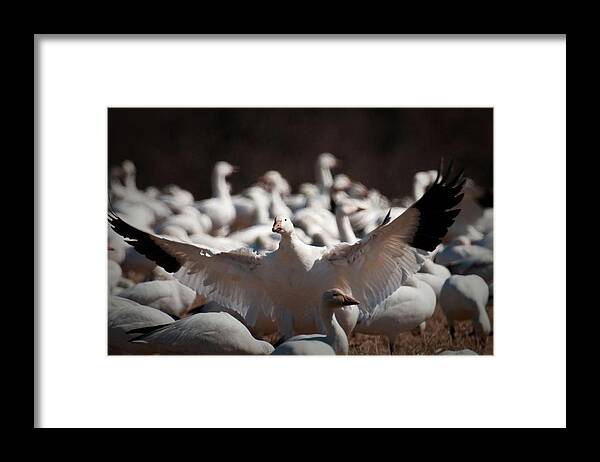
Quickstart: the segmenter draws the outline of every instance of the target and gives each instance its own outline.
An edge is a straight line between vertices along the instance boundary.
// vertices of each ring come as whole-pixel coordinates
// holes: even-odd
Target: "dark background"
[[[344,162],[334,173],[345,173],[351,178],[380,191],[391,199],[412,193],[412,176],[419,170],[436,169],[442,156],[465,168],[467,174],[483,187],[493,188],[493,108],[366,109],[362,108],[205,108],[199,109],[177,108],[110,108],[108,112],[108,162],[110,167],[126,159],[132,160],[137,168],[137,184],[141,189],[151,185],[160,187],[173,183],[192,192],[197,200],[211,196],[211,168],[217,160],[225,160],[240,167],[240,171],[229,178],[235,194],[252,183],[267,170],[279,170],[296,191],[298,185],[305,181],[315,182],[314,160],[321,152],[330,152]]]

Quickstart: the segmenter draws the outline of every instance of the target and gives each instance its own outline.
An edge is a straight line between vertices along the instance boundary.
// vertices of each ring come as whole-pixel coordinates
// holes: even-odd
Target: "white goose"
[[[236,172],[237,168],[224,161],[220,161],[215,164],[212,175],[212,186],[213,198],[196,202],[195,205],[198,210],[210,218],[213,226],[212,231],[212,235],[222,235],[227,234],[229,226],[235,219],[235,209],[230,194],[230,188],[226,181],[226,177]]]
[[[468,234],[468,228],[473,227],[481,233],[485,233],[491,230],[493,226],[493,210],[484,208],[479,204],[478,200],[484,193],[483,189],[475,183],[472,179],[468,178],[465,184],[464,193],[464,197],[460,204],[461,210],[461,216],[448,231],[447,239],[451,240],[458,236]]]
[[[489,297],[489,290],[485,281],[477,275],[470,275],[466,276],[458,275],[453,275],[447,279],[442,288],[440,298],[440,304],[447,320],[451,337],[454,339],[455,335],[455,322],[460,321],[471,320],[473,324],[474,332],[477,337],[482,338],[487,337],[491,332],[491,327],[489,318],[487,314],[486,308]]]
[[[173,209],[194,204],[194,198],[191,192],[187,191],[176,185],[171,184],[163,188],[164,193],[159,196],[159,199]]]
[[[437,300],[439,300],[441,289],[444,283],[451,275],[450,271],[442,265],[437,264],[427,258],[420,269],[415,275],[415,277],[428,284],[433,290]]]
[[[319,155],[317,159],[315,168],[316,172],[317,185],[319,189],[321,203],[323,207],[328,208],[330,204],[329,205],[331,190],[334,183],[331,170],[340,164],[340,161],[330,153],[326,152]]]
[[[420,199],[424,194],[429,186],[435,181],[437,174],[437,170],[430,170],[426,171],[421,171],[414,174],[413,181],[413,196],[414,200]]]
[[[290,338],[280,345],[273,351],[272,355],[347,355],[349,350],[349,345],[346,333],[339,324],[336,317],[336,311],[346,306],[354,306],[359,304],[359,301],[345,294],[340,289],[331,289],[324,292],[320,307],[320,313],[322,324],[325,326],[326,334],[301,335]]]
[[[109,296],[108,301],[108,354],[144,354],[148,353],[147,349],[142,345],[136,345],[129,342],[134,336],[126,333],[132,329],[170,323],[174,321],[170,316],[156,309],[141,305],[133,301],[117,296]]]
[[[129,330],[129,334],[142,333],[130,342],[134,344],[143,344],[149,353],[175,355],[228,355],[269,354],[275,349],[270,343],[255,339],[243,324],[227,313],[221,312],[217,313],[199,313],[166,325]]]
[[[264,185],[265,189],[270,193],[270,201],[269,212],[270,216],[285,216],[289,218],[292,217],[292,212],[285,202],[282,198],[282,194],[286,191],[286,183],[283,182],[284,180],[280,173],[271,169],[259,178],[259,182]]]
[[[174,279],[172,280],[157,280],[139,283],[130,288],[119,292],[119,296],[136,302],[142,305],[151,307],[164,312],[174,317],[181,318],[188,311],[193,308],[197,296],[196,292]]]
[[[408,332],[419,327],[433,315],[436,304],[436,298],[433,289],[426,283],[414,276],[409,279],[390,296],[380,304],[370,317],[362,316],[357,322],[354,332],[371,335],[384,335],[388,340],[390,354],[394,354],[394,346],[398,336],[404,332]]]
[[[286,336],[295,334],[323,332],[319,314],[319,309],[322,293],[332,287],[337,287],[361,302],[361,308],[369,313],[408,280],[410,276],[418,271],[424,260],[421,252],[434,250],[460,210],[452,209],[462,198],[461,190],[464,180],[461,173],[449,181],[450,166],[444,175],[440,175],[424,196],[396,219],[376,229],[355,244],[340,243],[332,247],[318,247],[305,244],[295,235],[291,219],[276,216],[272,230],[282,235],[277,251],[259,255],[247,249],[218,253],[193,244],[173,241],[136,229],[111,212],[109,218],[110,225],[139,251],[152,259],[184,284],[209,298],[240,313],[249,325],[253,324],[259,311],[263,310],[277,321],[279,332]]]
[[[447,247],[437,254],[435,258],[436,262],[448,268],[454,274],[476,274],[480,276],[489,283],[493,281],[493,251],[485,247],[469,244],[460,244]]]
[[[170,215],[162,220],[155,228],[155,232],[160,233],[161,228],[171,225],[175,225],[184,229],[188,235],[191,235],[199,233],[209,233],[212,228],[212,222],[208,216],[204,215],[191,205],[175,207],[176,213]]]
[[[241,195],[231,197],[235,208],[235,220],[231,227],[233,230],[237,230],[249,227],[255,225],[265,224],[269,222],[270,218],[269,211],[270,199],[270,195],[261,185],[254,185],[243,191]]]

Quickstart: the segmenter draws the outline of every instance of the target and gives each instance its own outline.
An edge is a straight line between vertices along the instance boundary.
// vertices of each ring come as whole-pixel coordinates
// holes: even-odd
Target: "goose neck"
[[[225,176],[215,171],[212,177],[212,184],[213,196],[221,199],[230,200],[230,194],[229,187],[226,181]]]
[[[336,221],[341,240],[344,242],[355,243],[357,240],[356,236],[353,230],[348,216],[339,212],[336,215]]]
[[[318,164],[317,166],[317,170],[316,174],[317,178],[317,184],[321,192],[328,192],[331,188],[333,184],[333,179],[332,174],[329,168],[322,166]]]
[[[335,316],[335,311],[328,307],[322,305],[320,312],[322,322],[326,330],[327,343],[331,345],[337,355],[347,355],[348,353],[349,345],[347,337],[345,332],[338,322]]]
[[[124,180],[125,187],[129,190],[137,190],[136,182],[136,178],[134,173],[130,173],[128,174],[127,174]]]

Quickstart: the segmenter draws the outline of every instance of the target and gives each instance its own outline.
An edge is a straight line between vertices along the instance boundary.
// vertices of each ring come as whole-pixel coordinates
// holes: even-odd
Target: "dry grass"
[[[471,322],[457,324],[456,337],[454,341],[450,338],[445,318],[438,305],[432,318],[428,320],[426,328],[422,336],[416,335],[409,332],[400,335],[395,344],[394,355],[434,355],[446,350],[455,350],[470,349],[481,355],[493,355],[493,336],[488,338],[484,345],[477,342],[476,338],[468,335],[472,328]],[[382,337],[359,334],[352,334],[349,339],[350,345],[349,355],[389,355],[388,340]],[[491,321],[493,319],[493,305],[489,304],[487,309]]]

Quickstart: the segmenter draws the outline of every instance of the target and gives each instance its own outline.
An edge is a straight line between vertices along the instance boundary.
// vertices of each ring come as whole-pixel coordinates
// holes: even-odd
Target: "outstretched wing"
[[[174,274],[175,278],[198,293],[239,313],[249,325],[253,325],[260,310],[272,317],[273,304],[265,287],[261,269],[262,256],[249,249],[243,248],[227,252],[217,252],[194,244],[166,238],[140,230],[129,224],[113,213],[109,211],[108,220],[112,228],[139,252],[169,272]]]
[[[372,314],[374,308],[401,286],[413,274],[419,270],[424,260],[423,251],[432,251],[439,244],[460,211],[452,208],[460,203],[463,196],[461,192],[465,179],[461,171],[454,179],[449,180],[452,167],[452,162],[443,175],[441,165],[435,181],[421,198],[394,220],[381,225],[355,244],[339,244],[328,251],[324,256],[334,267],[340,280],[348,284],[354,297],[361,301],[360,308]]]

